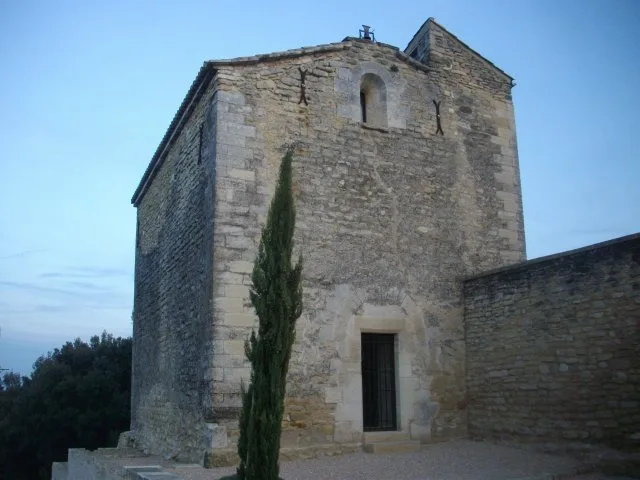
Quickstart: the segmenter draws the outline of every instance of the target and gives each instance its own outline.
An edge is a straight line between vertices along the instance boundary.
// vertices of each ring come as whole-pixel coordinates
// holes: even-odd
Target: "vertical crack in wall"
[[[369,159],[365,156],[365,161],[370,164],[373,170],[373,175],[375,180],[379,186],[391,199],[391,209],[392,213],[391,232],[393,253],[396,261],[402,274],[405,278],[405,287],[409,288],[408,276],[400,251],[398,232],[400,217],[398,209],[398,198],[392,187],[388,187],[377,170],[376,157],[377,159],[377,148],[374,148],[374,154],[373,158]]]

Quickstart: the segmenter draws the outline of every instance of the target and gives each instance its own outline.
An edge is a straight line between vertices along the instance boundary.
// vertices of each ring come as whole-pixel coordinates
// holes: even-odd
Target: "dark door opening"
[[[362,360],[363,422],[364,431],[384,431],[397,430],[396,415],[395,366],[395,334],[385,334],[362,333],[361,339],[362,343]]]

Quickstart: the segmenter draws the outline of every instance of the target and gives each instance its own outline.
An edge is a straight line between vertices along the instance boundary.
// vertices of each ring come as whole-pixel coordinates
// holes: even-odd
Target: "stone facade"
[[[418,32],[405,52],[384,44],[349,38],[339,43],[255,57],[205,63],[146,172],[133,200],[138,209],[136,252],[132,426],[138,447],[157,453],[201,462],[205,452],[232,446],[236,434],[240,384],[250,376],[242,345],[257,321],[248,299],[251,268],[285,145],[295,144],[294,187],[298,213],[296,243],[304,258],[304,313],[298,322],[288,381],[283,446],[360,443],[363,434],[361,332],[395,333],[396,428],[423,442],[466,436],[462,277],[525,260],[521,197],[510,78],[430,19]],[[300,69],[306,72],[303,100]],[[421,54],[411,56],[415,45],[422,47]]]
[[[640,234],[578,250],[536,260],[467,280],[464,287],[466,340],[466,361],[469,431],[473,437],[545,441],[574,441],[603,443],[620,448],[638,448],[640,444]]]

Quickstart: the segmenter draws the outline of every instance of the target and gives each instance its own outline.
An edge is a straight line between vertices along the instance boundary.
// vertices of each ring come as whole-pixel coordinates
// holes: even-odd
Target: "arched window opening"
[[[371,73],[367,73],[362,76],[360,86],[360,98],[361,120],[363,124],[376,127],[383,128],[387,128],[387,100],[386,87],[383,80],[377,75]]]

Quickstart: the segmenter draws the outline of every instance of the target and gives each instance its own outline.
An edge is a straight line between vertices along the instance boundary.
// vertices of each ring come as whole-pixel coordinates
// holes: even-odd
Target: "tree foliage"
[[[0,384],[0,476],[6,480],[49,479],[52,461],[66,461],[68,448],[84,448],[91,449],[116,445],[119,433],[129,428],[130,411],[131,339],[116,338],[104,332],[100,337],[94,335],[88,344],[77,339],[41,357],[35,362],[33,372],[29,378],[10,373],[4,375]]]
[[[278,480],[281,424],[283,415],[286,380],[292,345],[295,339],[295,323],[302,311],[302,291],[301,284],[302,258],[294,267],[291,262],[295,224],[295,210],[292,189],[292,165],[293,151],[289,149],[282,160],[276,189],[262,234],[252,274],[252,284],[250,298],[259,320],[258,335],[254,331],[245,345],[245,353],[252,367],[249,387],[242,391],[243,406],[240,417],[240,437],[238,443],[238,453],[241,460],[236,474],[240,480]]]

